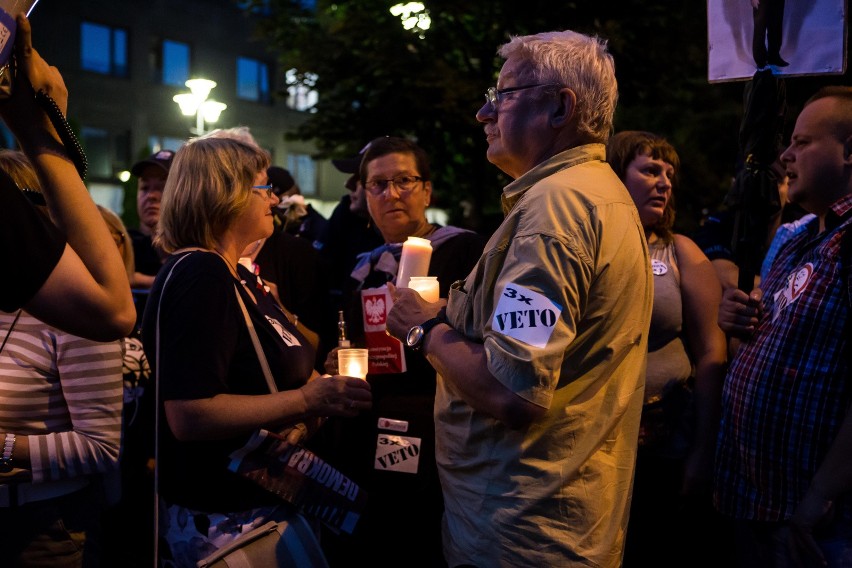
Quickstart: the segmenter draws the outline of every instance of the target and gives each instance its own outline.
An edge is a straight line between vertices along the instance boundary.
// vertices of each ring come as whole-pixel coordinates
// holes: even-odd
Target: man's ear
[[[571,121],[575,114],[576,110],[576,93],[571,89],[566,87],[561,89],[558,93],[558,105],[551,117],[550,121],[550,125],[555,128],[560,128],[565,126]]]

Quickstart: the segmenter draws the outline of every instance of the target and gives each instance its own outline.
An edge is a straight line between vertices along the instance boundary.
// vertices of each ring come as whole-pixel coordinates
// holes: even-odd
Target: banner
[[[271,449],[280,438],[266,430],[262,429],[255,433],[245,446],[231,454],[230,471],[243,475],[265,489],[299,508],[305,513],[321,521],[333,530],[351,534],[363,511],[368,496],[357,484],[309,450],[299,445],[290,448],[278,456],[272,454]]]

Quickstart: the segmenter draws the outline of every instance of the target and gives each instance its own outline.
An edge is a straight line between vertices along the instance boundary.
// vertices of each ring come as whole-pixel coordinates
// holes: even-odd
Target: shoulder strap
[[[154,567],[158,568],[159,564],[158,556],[159,530],[159,438],[160,399],[159,390],[160,381],[159,377],[160,359],[160,317],[162,301],[166,287],[177,265],[192,253],[188,253],[177,260],[168,273],[161,289],[157,304],[155,331],[155,365],[154,372],[155,396],[155,423],[154,464],[155,468],[154,475]]]
[[[240,294],[236,283],[234,283],[235,293],[242,312],[245,319],[252,342],[255,349],[268,386],[272,393],[278,392],[277,386],[272,376],[267,359],[261,345],[254,326],[252,322],[244,302]]]

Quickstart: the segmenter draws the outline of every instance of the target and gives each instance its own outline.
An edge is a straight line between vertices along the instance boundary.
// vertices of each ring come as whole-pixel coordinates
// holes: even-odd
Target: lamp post
[[[205,123],[212,123],[217,121],[222,111],[228,108],[225,104],[208,98],[210,93],[216,86],[216,82],[206,79],[199,78],[187,80],[185,84],[192,92],[177,94],[172,98],[180,107],[182,114],[186,116],[196,115],[196,128],[190,132],[200,136],[205,133]]]

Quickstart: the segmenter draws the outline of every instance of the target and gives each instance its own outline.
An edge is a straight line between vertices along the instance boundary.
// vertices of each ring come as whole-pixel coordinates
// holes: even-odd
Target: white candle
[[[396,285],[402,288],[408,287],[409,277],[416,276],[424,276],[427,274],[432,252],[431,244],[429,240],[416,237],[408,237],[406,241],[403,243]]]
[[[368,372],[368,349],[360,349],[348,348],[348,349],[338,349],[338,366],[340,375],[355,377],[365,379]]]
[[[436,277],[418,277],[412,276],[409,280],[409,288],[417,291],[424,300],[431,303],[437,302],[439,299],[439,283]]]

